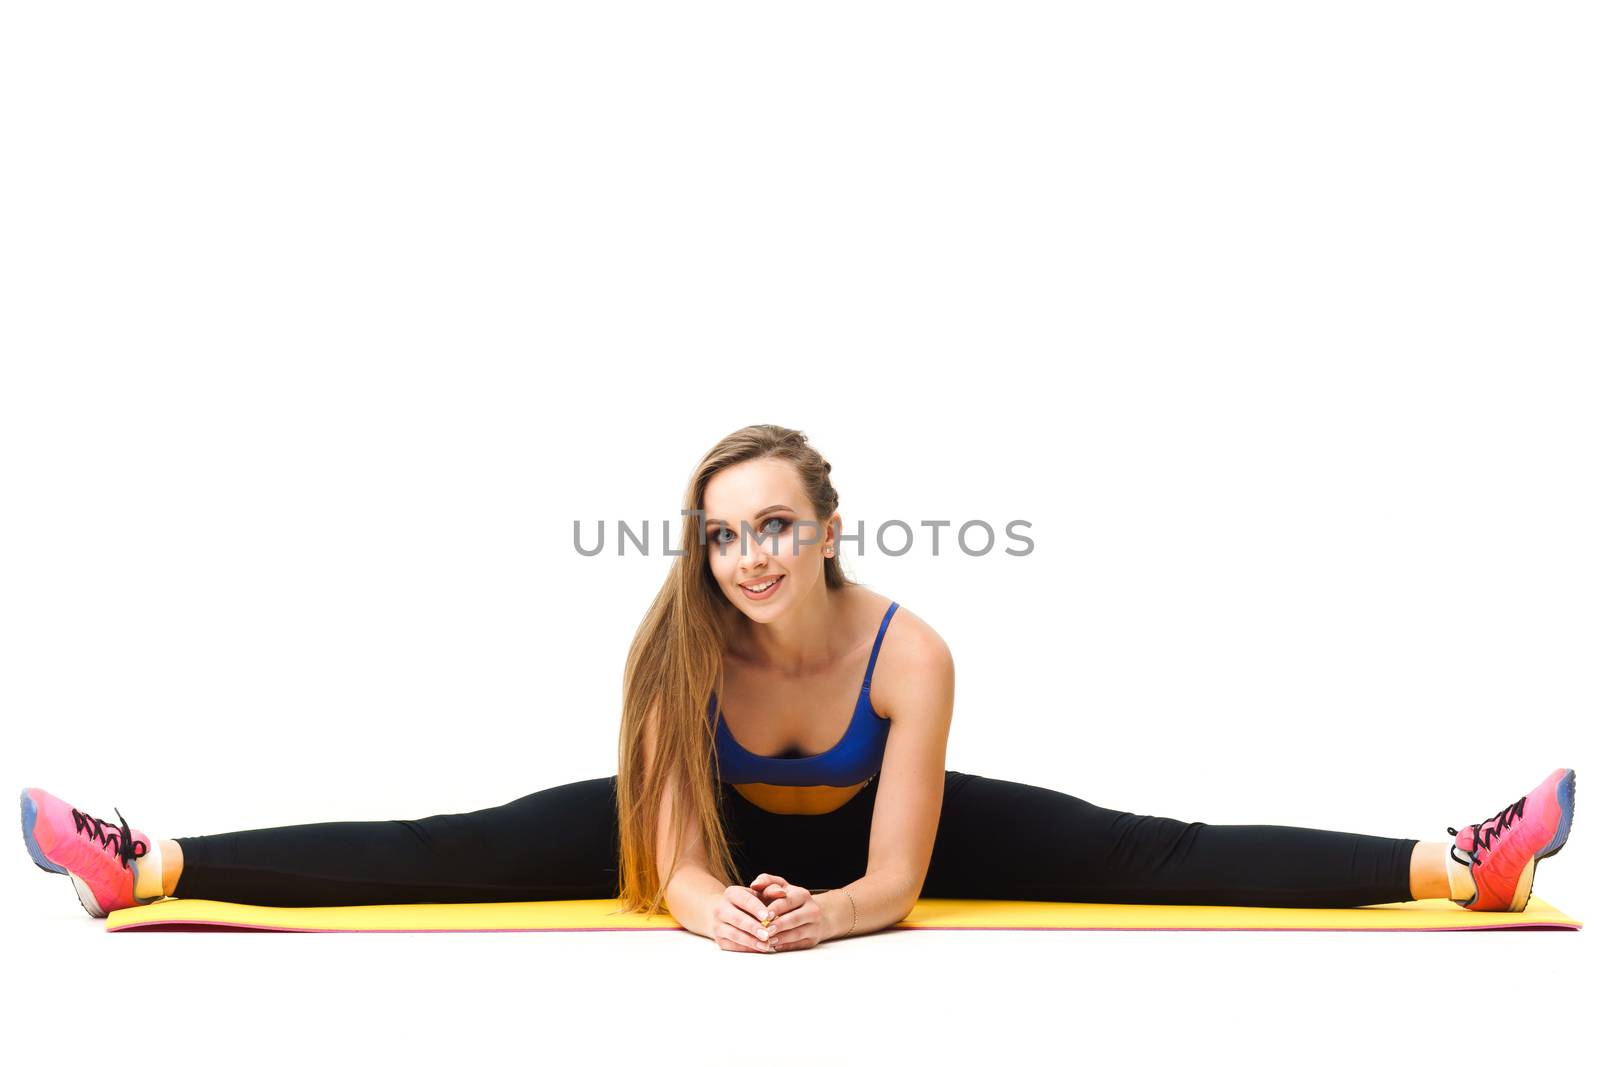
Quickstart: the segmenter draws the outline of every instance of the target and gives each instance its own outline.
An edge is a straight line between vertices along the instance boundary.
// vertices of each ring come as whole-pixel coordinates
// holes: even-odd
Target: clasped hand
[[[792,884],[778,875],[762,874],[748,886],[728,885],[714,913],[714,941],[722,950],[764,953],[813,947],[823,939],[821,907],[807,888]]]

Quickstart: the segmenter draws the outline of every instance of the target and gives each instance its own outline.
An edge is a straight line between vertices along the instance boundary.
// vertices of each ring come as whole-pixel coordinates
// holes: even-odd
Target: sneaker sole
[[[1551,839],[1529,862],[1522,872],[1508,910],[1515,912],[1525,911],[1539,860],[1556,855],[1564,846],[1570,833],[1575,803],[1575,770],[1570,770],[1557,785],[1557,802],[1561,812],[1561,818]]]
[[[89,886],[63,866],[54,863],[45,856],[35,837],[35,828],[37,820],[37,806],[25,789],[21,795],[21,824],[24,840],[31,857],[38,867],[50,873],[67,875],[73,884],[80,903],[91,917],[98,919],[106,918],[107,914],[99,905]]]
[[[79,877],[68,872],[77,894],[80,903],[92,918],[102,919],[107,917],[107,912],[101,908],[88,885],[82,881]]]
[[[44,854],[36,840],[34,830],[37,819],[37,807],[26,789],[21,793],[21,824],[24,840],[33,861],[42,869],[54,874],[68,874],[67,869],[50,861]]]

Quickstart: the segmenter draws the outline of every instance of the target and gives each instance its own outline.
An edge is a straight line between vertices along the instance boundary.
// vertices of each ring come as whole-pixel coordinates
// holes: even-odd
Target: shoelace
[[[1481,865],[1483,861],[1479,852],[1491,850],[1499,837],[1509,829],[1512,821],[1522,818],[1527,797],[1525,795],[1481,824],[1472,824],[1473,838],[1470,853],[1471,865]],[[1465,865],[1469,862],[1456,855],[1460,847],[1452,845],[1450,856]],[[1453,837],[1461,832],[1454,828],[1447,828],[1447,832]]]
[[[77,832],[105,846],[117,856],[122,867],[126,869],[130,861],[144,856],[149,850],[145,842],[135,840],[131,829],[119,809],[114,809],[120,820],[120,829],[107,821],[91,816],[76,809],[71,810]]]

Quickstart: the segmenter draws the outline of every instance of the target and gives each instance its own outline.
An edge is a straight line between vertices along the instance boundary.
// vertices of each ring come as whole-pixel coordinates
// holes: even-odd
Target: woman
[[[1561,850],[1571,826],[1575,773],[1563,768],[1494,816],[1435,843],[1275,825],[1211,825],[1108,810],[1051,789],[944,770],[955,684],[951,651],[927,622],[843,575],[838,550],[840,518],[830,467],[798,431],[758,424],[728,435],[702,460],[689,486],[683,548],[632,644],[625,671],[618,775],[555,786],[493,809],[407,821],[322,823],[162,841],[88,815],[35,788],[22,792],[23,834],[38,866],[71,876],[83,905],[94,915],[175,895],[277,906],[618,898],[626,911],[658,914],[663,901],[679,924],[731,951],[775,952],[887,927],[905,917],[918,897],[1339,908],[1442,897],[1474,910],[1524,910],[1538,860]]]

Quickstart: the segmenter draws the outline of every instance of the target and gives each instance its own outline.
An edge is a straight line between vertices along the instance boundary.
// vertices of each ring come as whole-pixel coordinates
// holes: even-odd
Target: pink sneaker
[[[135,893],[139,859],[150,851],[152,844],[146,835],[132,831],[119,813],[120,827],[77,810],[39,788],[27,788],[21,794],[22,833],[34,862],[47,872],[67,874],[75,885],[80,902],[92,917],[103,918],[111,911],[151,902],[154,898],[139,898]]]
[[[1527,906],[1537,862],[1560,851],[1569,835],[1574,806],[1575,771],[1562,768],[1553,772],[1536,789],[1482,823],[1447,831],[1456,837],[1449,856],[1457,862],[1469,866],[1475,887],[1472,898],[1455,902],[1470,910],[1522,912]]]

